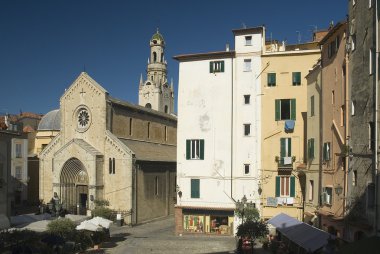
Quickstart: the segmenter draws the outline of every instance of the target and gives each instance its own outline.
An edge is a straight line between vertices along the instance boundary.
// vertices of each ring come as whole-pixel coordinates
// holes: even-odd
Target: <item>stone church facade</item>
[[[60,131],[39,155],[40,159],[40,199],[48,203],[56,192],[64,208],[73,213],[85,214],[96,206],[94,200],[108,200],[111,208],[124,214],[124,221],[129,224],[135,224],[173,213],[176,194],[176,139],[177,117],[161,111],[136,105],[116,99],[110,96],[106,90],[86,73],[82,72],[79,76],[65,92],[60,99]],[[145,102],[155,106],[155,101],[162,101],[163,93],[157,93],[157,97]]]

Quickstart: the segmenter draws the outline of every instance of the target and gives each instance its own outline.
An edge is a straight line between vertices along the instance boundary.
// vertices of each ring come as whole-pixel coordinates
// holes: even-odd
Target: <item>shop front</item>
[[[188,233],[203,233],[210,234],[233,235],[234,210],[216,210],[194,209],[182,209],[183,217],[183,232]]]

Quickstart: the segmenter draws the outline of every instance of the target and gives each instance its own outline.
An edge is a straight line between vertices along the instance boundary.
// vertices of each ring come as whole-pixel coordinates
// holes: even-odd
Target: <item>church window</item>
[[[157,53],[155,52],[153,52],[153,62],[156,62],[157,60]]]
[[[109,174],[115,174],[115,158],[109,158]]]
[[[150,122],[148,122],[147,133],[148,140],[150,137]]]
[[[155,195],[158,195],[159,191],[159,179],[157,175],[155,178]]]
[[[211,61],[210,64],[210,73],[223,72],[224,72],[224,61]]]
[[[168,113],[168,107],[169,106],[165,105],[165,110],[164,108],[165,113]]]
[[[144,106],[147,108],[151,109],[152,107],[150,103],[148,103]]]
[[[134,119],[130,118],[129,123],[129,135],[132,136],[132,128],[133,120]]]
[[[162,52],[161,55],[161,62],[164,62],[164,56]]]
[[[165,141],[167,141],[168,136],[167,133],[168,135],[167,130],[167,126],[165,126],[164,129]]]

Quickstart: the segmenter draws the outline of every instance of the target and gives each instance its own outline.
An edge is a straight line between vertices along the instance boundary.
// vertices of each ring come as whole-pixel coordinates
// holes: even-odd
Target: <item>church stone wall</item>
[[[112,124],[112,133],[120,138],[143,140],[160,143],[171,144],[176,145],[176,129],[177,125],[176,121],[165,118],[157,115],[157,116],[146,114],[130,109],[115,106],[113,107]],[[148,135],[148,124],[149,126],[149,138]],[[132,126],[130,126],[131,120],[132,118]],[[166,127],[166,136],[165,133],[165,125]]]
[[[137,222],[140,223],[154,218],[166,216],[170,214],[174,214],[174,207],[176,195],[176,164],[167,162],[157,163],[159,162],[138,162],[137,181]]]

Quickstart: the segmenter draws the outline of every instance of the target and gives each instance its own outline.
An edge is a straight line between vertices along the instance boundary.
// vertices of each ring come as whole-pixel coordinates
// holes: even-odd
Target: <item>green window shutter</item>
[[[314,139],[313,137],[310,141],[312,142],[310,142],[311,144],[310,143],[311,148],[311,158],[314,158]]]
[[[301,73],[299,72],[294,72],[292,73],[292,77],[293,81],[292,79],[293,86],[298,85],[302,84],[301,83]]]
[[[224,61],[221,61],[221,72],[224,72]]]
[[[275,102],[275,119],[276,121],[280,120],[281,117],[280,112],[280,103],[281,103],[280,99],[276,99]]]
[[[186,140],[186,159],[189,160],[190,158],[190,154],[191,144],[191,140]]]
[[[281,159],[286,156],[286,149],[285,147],[286,143],[285,138],[281,138],[280,141],[280,158],[281,156],[280,160]]]
[[[280,196],[280,176],[276,176],[276,184],[275,189],[276,187],[275,192],[275,196],[278,197]]]
[[[295,178],[296,177],[292,176],[290,178],[290,195],[291,197],[295,197]]]
[[[213,73],[213,62],[211,62],[209,63],[210,67],[209,65],[210,71],[210,73]]]
[[[276,86],[276,73],[273,73],[272,81],[273,81],[274,86]]]
[[[191,198],[198,198],[200,197],[200,193],[199,189],[200,185],[200,180],[198,179],[191,179]]]
[[[296,120],[296,99],[291,99],[291,120]]]
[[[292,147],[291,144],[291,138],[288,138],[288,152],[287,156],[291,156],[292,155],[291,148]]]
[[[203,160],[204,160],[204,139],[201,139],[200,142],[200,159]]]

